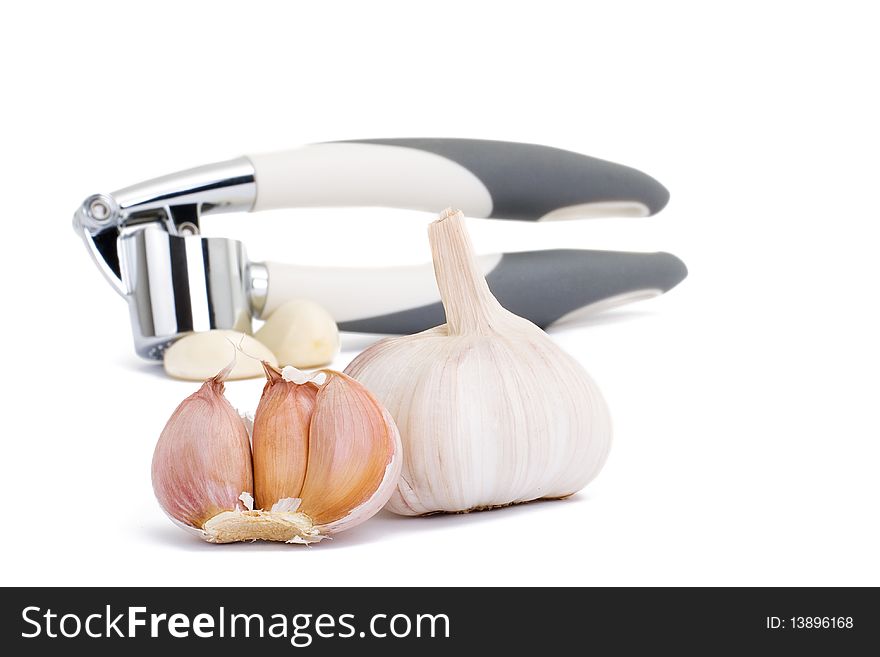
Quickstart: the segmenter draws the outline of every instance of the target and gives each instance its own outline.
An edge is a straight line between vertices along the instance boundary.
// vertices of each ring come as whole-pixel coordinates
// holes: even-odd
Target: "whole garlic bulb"
[[[386,508],[403,515],[466,511],[501,506],[543,498],[562,498],[577,492],[598,474],[606,459],[611,439],[610,417],[602,394],[582,367],[548,338],[540,328],[503,308],[491,293],[475,259],[461,213],[447,210],[429,228],[435,272],[448,323],[417,334],[381,340],[354,359],[345,372],[363,383],[380,399],[395,419],[403,441],[404,461],[398,488]]]

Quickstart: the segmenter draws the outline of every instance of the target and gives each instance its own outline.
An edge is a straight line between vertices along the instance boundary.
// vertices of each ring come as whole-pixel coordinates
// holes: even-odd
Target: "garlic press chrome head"
[[[110,194],[96,194],[87,198],[74,215],[74,229],[82,236],[89,251],[104,276],[129,304],[136,352],[145,358],[161,360],[164,349],[180,336],[192,331],[226,328],[249,331],[252,313],[261,311],[265,293],[265,268],[256,263],[248,263],[244,246],[240,241],[219,237],[203,237],[198,234],[201,215],[221,212],[250,211],[256,196],[254,168],[246,157],[230,161],[201,167],[126,188]]]

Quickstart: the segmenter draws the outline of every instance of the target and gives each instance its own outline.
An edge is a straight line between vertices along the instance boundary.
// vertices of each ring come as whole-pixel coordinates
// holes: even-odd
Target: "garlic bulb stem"
[[[435,274],[446,316],[449,335],[486,334],[493,332],[493,324],[502,308],[490,291],[484,275],[477,262],[469,236],[464,228],[462,213],[448,209],[441,214],[440,218],[429,226],[429,235]]]

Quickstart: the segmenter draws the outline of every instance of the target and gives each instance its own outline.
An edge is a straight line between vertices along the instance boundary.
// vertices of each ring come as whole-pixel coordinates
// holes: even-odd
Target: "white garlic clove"
[[[185,380],[202,381],[212,377],[228,363],[239,346],[242,353],[238,353],[234,366],[224,379],[233,380],[263,377],[262,360],[277,366],[276,357],[267,347],[250,335],[230,330],[216,329],[207,331],[191,333],[179,339],[165,351],[163,362],[166,373],[172,377]]]
[[[155,448],[152,464],[152,481],[155,494],[164,511],[174,520],[189,528],[200,530],[209,519],[221,513],[235,510],[241,507],[240,497],[243,491],[253,491],[250,448],[248,434],[243,421],[223,395],[222,377],[207,380],[197,392],[185,399],[176,409],[167,423]]]
[[[269,348],[275,355],[282,366],[288,365],[300,368],[312,368],[329,364],[339,351],[340,343],[338,328],[334,320],[327,310],[315,302],[305,299],[294,299],[281,304],[267,319],[263,326],[256,332],[255,337]]]

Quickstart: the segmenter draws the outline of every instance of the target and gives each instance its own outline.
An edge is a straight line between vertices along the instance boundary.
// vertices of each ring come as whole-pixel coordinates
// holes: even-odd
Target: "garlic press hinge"
[[[113,287],[122,295],[127,293],[122,283],[120,257],[117,241],[124,233],[156,224],[172,235],[187,235],[198,234],[202,214],[251,210],[256,198],[254,166],[244,157],[223,162],[211,164],[160,177],[107,194],[94,194],[85,199],[74,215],[74,229],[83,239],[96,264]]]

